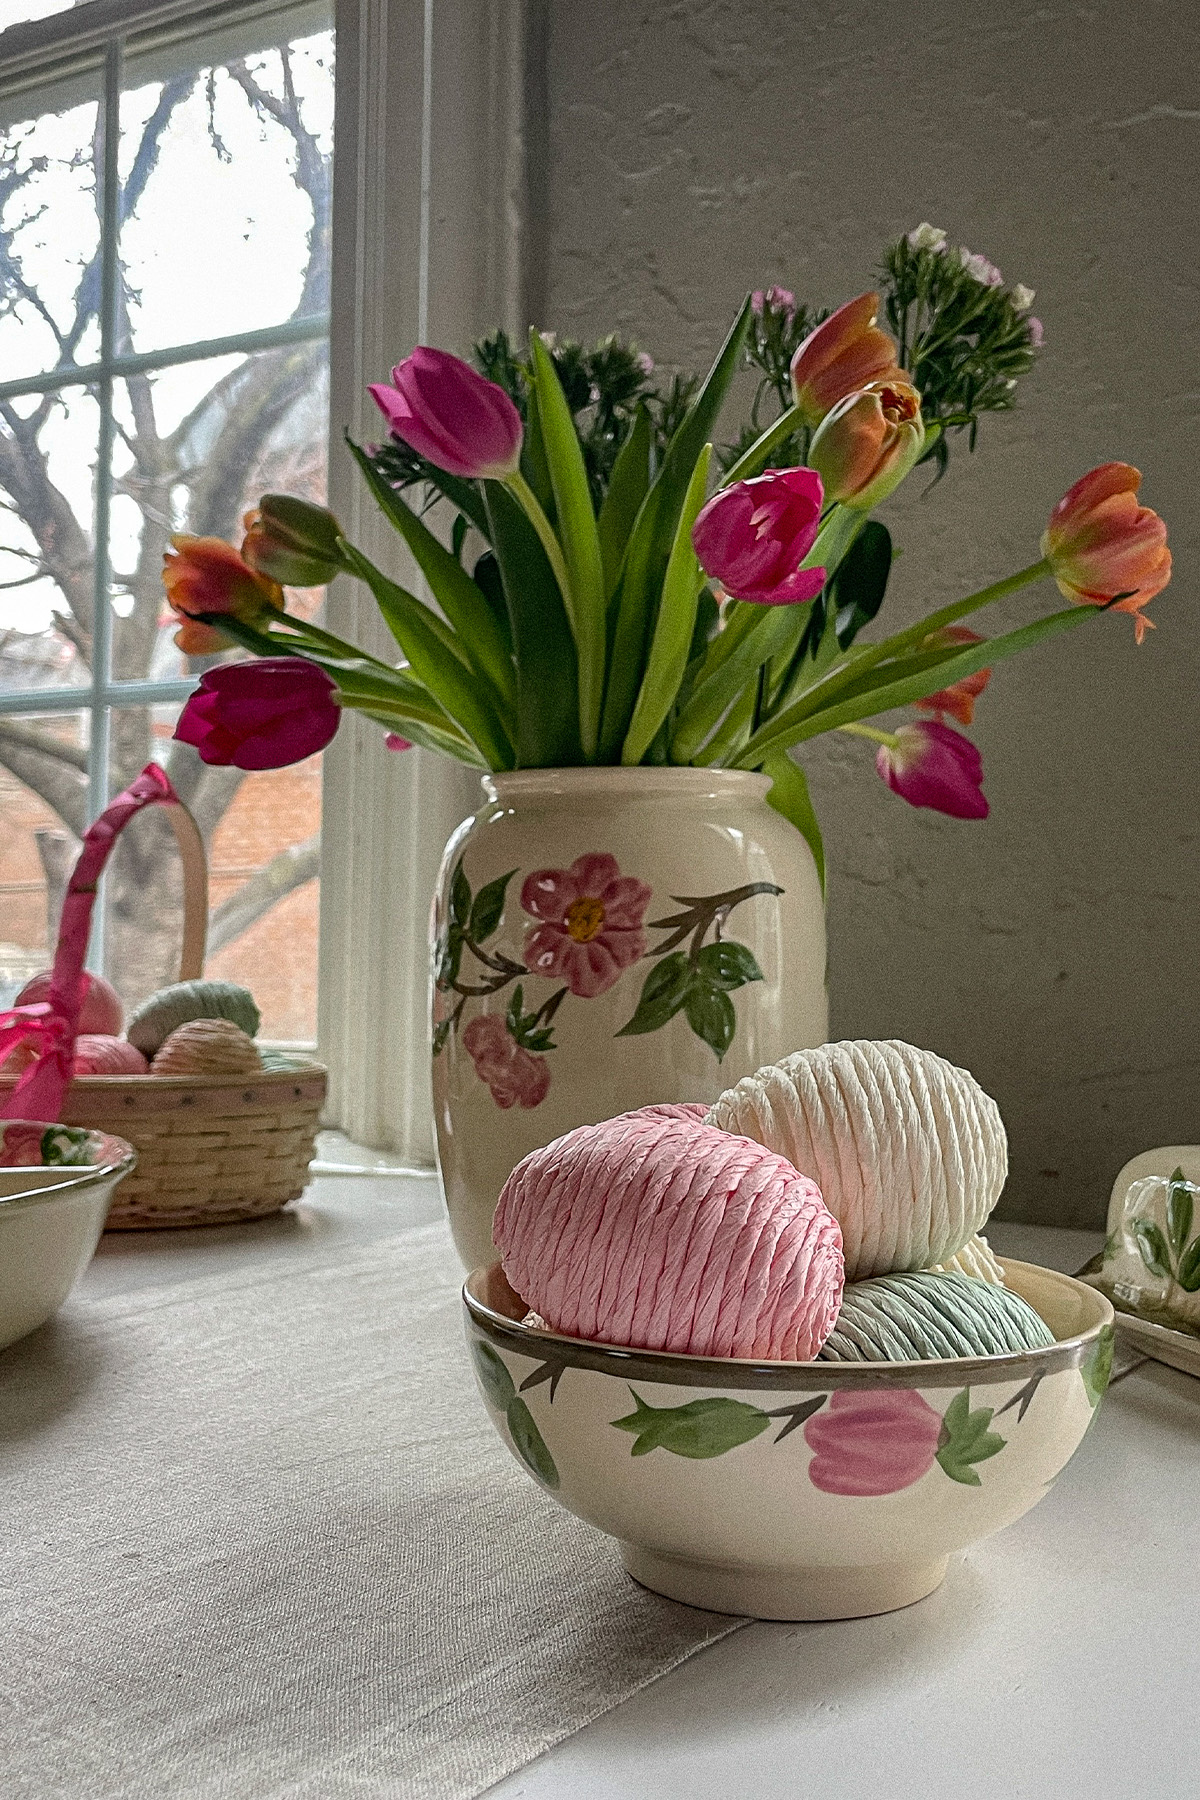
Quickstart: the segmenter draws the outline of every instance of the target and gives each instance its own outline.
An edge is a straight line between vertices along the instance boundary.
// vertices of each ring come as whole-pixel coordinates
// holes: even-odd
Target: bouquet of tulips
[[[206,655],[236,642],[266,660],[210,667],[176,731],[209,762],[276,767],[324,747],[347,707],[378,721],[395,750],[419,744],[487,770],[603,763],[715,765],[768,772],[773,802],[823,855],[802,769],[788,752],[832,729],[871,740],[880,776],[909,802],[968,819],[987,816],[979,752],[961,731],[996,663],[1105,609],[1131,613],[1141,642],[1147,604],[1171,575],[1164,522],[1138,502],[1139,471],[1115,461],[1086,473],[1052,509],[1036,561],[891,636],[860,642],[885,600],[894,546],[875,510],[921,464],[939,481],[955,441],[973,446],[983,413],[1008,409],[1043,340],[1029,288],[1006,285],[993,265],[923,224],[886,251],[879,286],[825,315],[777,287],[748,296],[705,379],[657,381],[651,359],[610,338],[591,351],[532,331],[524,357],[500,334],[475,347],[475,365],[422,345],[371,391],[391,432],[383,446],[349,446],[378,505],[408,546],[434,604],[394,581],[351,544],[328,509],[272,494],[248,517],[240,553],[219,540],[175,537],[163,576],[184,652]],[[395,663],[373,657],[285,608],[284,586],[317,586],[345,573],[367,583],[400,650]],[[961,623],[993,601],[1048,577],[1070,604],[989,640]],[[735,377],[749,366],[758,378],[750,414],[735,442],[717,447],[717,420]],[[887,729],[866,721],[911,706],[917,717]]]

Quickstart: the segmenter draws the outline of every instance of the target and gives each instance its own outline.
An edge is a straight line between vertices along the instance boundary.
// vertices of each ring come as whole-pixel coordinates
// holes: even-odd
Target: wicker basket
[[[137,1075],[78,1076],[68,1085],[60,1114],[61,1122],[105,1131],[129,1142],[137,1151],[137,1167],[117,1189],[106,1223],[108,1231],[230,1223],[272,1214],[303,1193],[326,1092],[326,1072],[319,1064],[297,1062],[299,1066],[240,1078]],[[165,805],[182,853],[184,873],[184,928],[179,979],[193,979],[202,972],[207,911],[207,874],[200,834],[189,814],[171,793]],[[0,1117],[20,1077],[0,1076]]]

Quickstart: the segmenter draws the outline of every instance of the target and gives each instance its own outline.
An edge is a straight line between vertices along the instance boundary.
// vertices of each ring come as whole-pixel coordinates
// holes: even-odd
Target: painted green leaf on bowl
[[[552,1490],[559,1488],[560,1480],[557,1468],[525,1401],[514,1395],[507,1405],[506,1419],[513,1444],[522,1460],[540,1483]]]
[[[471,1347],[471,1353],[481,1387],[488,1402],[498,1411],[505,1413],[516,1393],[515,1384],[502,1358],[490,1345],[478,1339],[473,1339]]]
[[[771,1422],[768,1414],[754,1406],[717,1395],[676,1407],[658,1408],[648,1405],[630,1388],[636,1411],[611,1422],[615,1428],[631,1432],[635,1439],[631,1452],[633,1456],[647,1455],[657,1447],[691,1459],[715,1458],[758,1436]]]
[[[1080,1371],[1090,1404],[1094,1411],[1105,1391],[1110,1378],[1114,1353],[1115,1333],[1114,1327],[1110,1325],[1103,1328],[1089,1356],[1081,1366]]]
[[[965,1485],[981,1486],[980,1478],[973,1465],[997,1454],[1004,1448],[1007,1440],[989,1429],[993,1416],[993,1408],[971,1410],[969,1389],[963,1389],[945,1410],[935,1458],[946,1474],[952,1479]]]

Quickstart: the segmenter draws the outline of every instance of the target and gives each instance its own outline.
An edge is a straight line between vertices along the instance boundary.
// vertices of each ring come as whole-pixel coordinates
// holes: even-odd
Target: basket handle
[[[30,1117],[48,1122],[58,1121],[73,1068],[74,1047],[83,999],[82,976],[99,878],[121,831],[136,814],[154,803],[166,807],[183,863],[184,926],[179,978],[193,979],[202,973],[207,929],[207,875],[203,843],[195,821],[179,799],[163,769],[151,762],[87,829],[64,898],[47,1002],[17,1007],[0,1015],[0,1059],[26,1039],[36,1040],[39,1059],[25,1070],[6,1103],[0,1106],[0,1118]]]

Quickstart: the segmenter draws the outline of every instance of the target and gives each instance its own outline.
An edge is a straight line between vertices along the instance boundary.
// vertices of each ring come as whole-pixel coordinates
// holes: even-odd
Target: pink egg
[[[76,1076],[90,1075],[147,1074],[149,1069],[147,1059],[135,1046],[116,1036],[90,1033],[81,1035],[76,1039],[73,1072]]]
[[[110,1035],[119,1035],[123,1024],[123,1008],[119,995],[109,982],[102,977],[84,971],[84,996],[78,1026],[79,1033]],[[18,1005],[48,1000],[50,996],[51,971],[43,971],[33,976],[19,993],[13,1005]]]
[[[747,1139],[720,1131],[686,1116],[661,1116],[674,1109],[650,1108],[569,1133],[526,1157],[514,1170],[500,1196],[493,1229],[506,1276],[516,1292],[553,1330],[595,1341],[705,1356],[804,1361],[815,1356],[837,1320],[844,1280],[841,1232],[815,1184],[778,1155]]]

